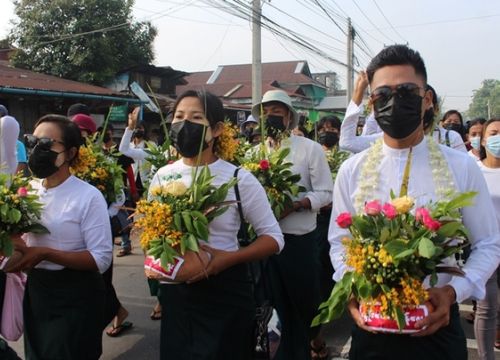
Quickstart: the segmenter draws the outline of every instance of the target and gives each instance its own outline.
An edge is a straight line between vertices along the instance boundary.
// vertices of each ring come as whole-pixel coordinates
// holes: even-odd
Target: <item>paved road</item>
[[[149,315],[155,303],[155,298],[149,296],[149,290],[143,274],[142,264],[143,256],[136,245],[133,255],[115,259],[114,268],[114,283],[120,300],[130,313],[128,320],[134,323],[134,328],[117,338],[113,338],[103,335],[103,353],[102,360],[155,360],[159,358],[159,340],[160,322],[150,320]],[[332,359],[346,358],[349,347],[350,338],[349,334],[352,323],[349,318],[345,316],[326,327],[324,332],[327,343],[332,351]],[[469,359],[478,359],[472,326],[464,320],[462,324],[468,337]],[[19,354],[23,354],[22,339],[16,343],[10,343]],[[460,307],[465,313],[470,307],[466,305]],[[500,360],[500,352],[496,352],[496,359]]]

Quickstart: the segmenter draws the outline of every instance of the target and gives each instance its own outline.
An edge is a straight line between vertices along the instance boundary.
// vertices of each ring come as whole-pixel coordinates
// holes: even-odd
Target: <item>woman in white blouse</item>
[[[110,266],[112,255],[111,232],[106,202],[99,190],[71,175],[69,166],[77,157],[82,140],[79,129],[65,117],[57,115],[46,115],[37,122],[33,135],[26,135],[26,146],[32,149],[28,162],[31,170],[36,179],[31,182],[43,205],[41,223],[49,230],[48,234],[26,233],[27,246],[17,248],[23,255],[15,270],[26,270],[28,274],[24,303],[25,347],[27,359],[98,359],[102,352],[102,329],[105,298],[104,285],[101,274]]]
[[[231,205],[229,209],[210,223],[208,247],[203,249],[212,255],[205,272],[192,279],[189,283],[161,285],[160,298],[163,310],[161,322],[161,359],[213,359],[222,360],[237,359],[246,360],[252,358],[252,339],[255,309],[252,287],[247,275],[246,263],[279,252],[284,245],[283,237],[277,221],[272,212],[263,188],[253,175],[241,168],[238,174],[238,185],[244,219],[252,225],[258,237],[247,247],[239,248],[237,234],[240,227],[240,218],[236,204]],[[177,150],[182,156],[180,160],[159,169],[152,181],[152,187],[174,177],[190,185],[193,167],[207,165],[212,175],[214,186],[226,183],[233,178],[236,167],[216,156],[217,140],[223,129],[224,113],[221,101],[213,94],[188,90],[178,98],[174,106],[174,115],[170,136]],[[230,189],[226,200],[235,200],[235,189]],[[198,158],[200,146],[203,150]]]
[[[19,133],[19,125],[14,117],[7,115],[7,111],[4,106],[0,105],[0,173],[15,173],[17,165],[16,143]]]
[[[477,307],[474,325],[474,330],[478,345],[478,351],[480,359],[489,360],[495,359],[494,347],[500,347],[500,333],[498,330],[498,287],[497,270],[486,284],[486,295],[484,299],[477,302]],[[481,146],[480,151],[480,159],[477,163],[484,175],[493,203],[497,220],[500,228],[500,124],[500,118],[495,118],[486,122],[483,126],[480,142]]]

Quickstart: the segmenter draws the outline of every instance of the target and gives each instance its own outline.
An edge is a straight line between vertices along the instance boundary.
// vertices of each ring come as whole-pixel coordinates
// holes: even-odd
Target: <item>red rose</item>
[[[385,203],[382,207],[382,213],[390,220],[394,219],[397,215],[398,214],[396,209],[393,205],[389,203]]]
[[[28,195],[28,191],[26,187],[20,187],[17,191],[17,195],[21,197],[26,197]]]
[[[416,209],[415,216],[416,220],[419,222],[424,223],[426,220],[431,218],[430,213],[428,209],[421,207],[423,208],[420,208]]]
[[[352,223],[352,217],[350,213],[346,212],[343,212],[345,213],[341,213],[337,218],[336,221],[339,227],[344,228],[348,228]]]
[[[366,203],[365,206],[364,210],[366,214],[370,216],[374,216],[378,215],[381,211],[381,206],[378,200],[374,200]]]
[[[268,160],[264,159],[260,161],[259,164],[260,169],[265,171],[269,169],[270,168],[270,164]]]

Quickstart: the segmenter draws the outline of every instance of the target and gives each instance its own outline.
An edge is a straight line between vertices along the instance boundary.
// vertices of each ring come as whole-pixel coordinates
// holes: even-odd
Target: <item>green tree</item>
[[[479,117],[488,118],[488,115],[491,117],[496,117],[500,116],[500,80],[492,79],[487,79],[482,82],[482,87],[474,91],[473,99],[470,105],[467,113],[468,117],[472,118]],[[490,113],[488,114],[488,106]]]
[[[15,66],[83,82],[101,85],[108,81],[120,70],[138,64],[150,64],[154,57],[153,41],[158,31],[148,22],[139,22],[134,20],[131,14],[134,0],[19,0],[14,2],[17,19],[10,34],[10,40],[18,49],[12,60]]]

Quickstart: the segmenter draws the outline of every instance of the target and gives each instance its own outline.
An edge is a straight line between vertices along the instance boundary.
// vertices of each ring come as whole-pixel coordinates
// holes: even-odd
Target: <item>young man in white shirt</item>
[[[263,116],[266,120],[266,131],[269,136],[267,140],[268,146],[285,146],[291,149],[287,159],[293,164],[291,168],[292,173],[300,174],[301,178],[298,183],[307,189],[293,202],[293,207],[284,210],[279,221],[285,240],[285,246],[281,254],[270,257],[268,272],[270,276],[272,296],[281,324],[281,341],[274,359],[281,360],[301,360],[310,358],[310,348],[309,341],[311,334],[310,324],[316,313],[320,301],[319,286],[319,270],[318,238],[316,218],[320,208],[331,202],[333,183],[325,154],[320,144],[304,137],[293,135],[289,132],[298,125],[298,115],[292,105],[290,97],[283,90],[271,90],[264,94],[261,104],[256,104],[253,108],[252,114],[256,120]],[[262,108],[264,114],[260,114]]]
[[[439,146],[440,153],[448,165],[454,190],[459,192],[476,191],[477,195],[473,205],[462,209],[463,222],[470,232],[472,251],[463,269],[465,277],[458,277],[440,273],[436,287],[429,289],[430,301],[435,307],[434,311],[416,325],[422,330],[412,335],[374,334],[366,327],[358,309],[359,305],[353,298],[347,308],[356,323],[352,336],[350,359],[467,359],[466,339],[460,325],[457,303],[470,297],[481,298],[485,296],[485,284],[498,265],[500,250],[500,237],[492,203],[483,177],[473,159],[465,153],[458,152],[445,146]],[[373,189],[362,202],[377,199],[382,202],[389,200],[391,188],[396,191],[400,187],[409,150],[413,148],[412,162],[408,190],[408,195],[416,199],[417,207],[439,198],[439,188],[435,185],[433,177],[438,178],[439,169],[433,169],[429,160],[430,152],[428,146],[430,139],[424,136],[423,117],[425,110],[430,107],[432,100],[431,92],[426,89],[427,76],[424,62],[418,53],[402,45],[394,45],[384,49],[372,60],[367,70],[374,106],[375,117],[384,133],[381,156],[377,164],[378,178]],[[360,172],[366,159],[367,150],[348,159],[342,166],[337,177],[334,190],[332,215],[329,232],[332,264],[335,269],[334,280],[340,280],[347,269],[344,258],[345,250],[341,241],[344,236],[349,236],[348,231],[339,227],[334,221],[341,212],[357,212],[354,201],[361,193],[359,189],[366,179],[360,179]]]

